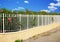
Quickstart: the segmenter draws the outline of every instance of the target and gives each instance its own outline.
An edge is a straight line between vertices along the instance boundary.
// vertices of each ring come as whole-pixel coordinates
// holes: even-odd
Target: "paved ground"
[[[60,28],[57,29],[52,31],[51,31],[50,35],[48,31],[48,34],[46,34],[41,37],[41,35],[39,35],[36,37],[34,37],[23,42],[60,42]]]
[[[44,36],[46,37],[39,38],[32,42],[60,42],[60,31],[58,32],[57,32],[49,36]]]

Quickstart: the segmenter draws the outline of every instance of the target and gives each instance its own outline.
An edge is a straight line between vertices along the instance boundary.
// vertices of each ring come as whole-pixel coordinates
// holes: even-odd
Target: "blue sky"
[[[0,0],[0,8],[6,8],[10,10],[25,10],[26,8],[33,11],[40,11],[44,10],[42,11],[53,12],[60,12],[60,0]]]

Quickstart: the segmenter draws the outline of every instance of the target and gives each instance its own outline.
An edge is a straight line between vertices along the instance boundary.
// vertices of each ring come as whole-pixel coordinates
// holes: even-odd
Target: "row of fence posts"
[[[41,26],[50,24],[54,22],[54,19],[56,16],[55,17],[50,15],[24,15],[18,14],[18,15],[20,18],[20,23],[22,19],[22,17],[26,17],[27,21],[27,25],[26,29],[27,29],[31,28],[29,26],[29,21],[32,19],[34,19],[35,16],[37,19],[36,18],[37,26],[40,26],[40,20],[42,21]],[[5,15],[7,15],[3,13],[3,34],[5,32],[4,30],[4,26],[5,24],[4,23]],[[10,18],[11,16],[10,15],[14,15],[13,14],[9,14],[9,15]],[[20,27],[20,32],[22,29],[20,25]],[[32,17],[31,19],[29,18]],[[15,16],[13,16],[13,17],[14,17]],[[58,17],[58,16],[57,15],[57,17]],[[40,19],[40,18],[41,18],[42,19]],[[23,21],[24,21],[24,20],[23,19]],[[34,22],[35,21],[33,21],[33,22]],[[34,26],[33,25],[33,27],[34,27]]]
[[[26,16],[27,17],[27,29],[31,27],[29,27],[29,21],[30,21],[29,17],[33,17],[32,19],[34,19],[35,16],[37,17],[37,26],[40,26],[40,23],[39,22],[40,22],[40,20],[39,20],[40,18],[39,17],[42,17],[41,21],[42,21],[42,23],[41,26],[46,25],[53,23],[52,21],[50,21],[51,19],[48,19],[53,16],[48,16],[48,15],[47,16],[46,15],[22,15],[20,14],[20,21],[21,21],[21,17],[25,17]],[[48,20],[47,20],[47,22],[46,22],[46,19],[45,19],[45,24],[43,23],[43,17],[45,16],[45,17],[47,17]],[[47,22],[48,22],[48,23]],[[47,23],[47,24],[46,24]],[[21,29],[20,29],[21,30]]]

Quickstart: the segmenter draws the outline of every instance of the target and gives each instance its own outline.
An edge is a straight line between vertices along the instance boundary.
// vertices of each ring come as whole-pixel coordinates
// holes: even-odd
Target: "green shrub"
[[[15,40],[15,42],[22,42],[22,40]]]

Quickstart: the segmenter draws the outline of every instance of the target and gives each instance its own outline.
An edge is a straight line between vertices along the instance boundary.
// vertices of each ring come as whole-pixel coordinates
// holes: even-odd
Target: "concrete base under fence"
[[[2,33],[0,33],[0,42],[15,42],[15,40],[20,39],[21,40],[21,39],[24,40],[24,42],[30,42],[30,41],[27,40],[32,39],[32,38],[35,39],[37,36],[39,39],[41,37],[47,36],[52,33],[52,34],[55,33],[57,31],[60,30],[59,26],[60,27],[60,23],[53,23],[53,24],[50,24],[45,26],[34,27],[35,28],[27,29],[27,30],[19,31],[20,32],[4,33],[2,34]],[[34,40],[33,42],[35,42]],[[39,37],[38,37],[39,34]],[[53,37],[52,37],[53,38]],[[32,41],[31,42],[32,42]]]

